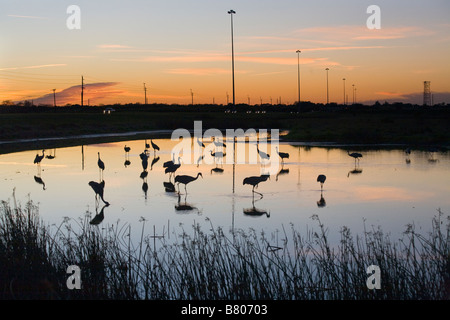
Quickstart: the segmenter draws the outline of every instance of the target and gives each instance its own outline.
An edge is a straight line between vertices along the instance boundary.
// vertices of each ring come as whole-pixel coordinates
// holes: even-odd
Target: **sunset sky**
[[[393,101],[422,103],[423,81],[430,81],[435,103],[450,102],[450,0],[378,0],[374,1],[354,0],[324,0],[312,1],[290,0],[242,0],[238,1],[200,0],[169,0],[161,1],[141,0],[115,1],[55,0],[1,0],[0,8],[0,102],[6,100],[18,101],[33,100],[35,104],[53,102],[53,89],[56,89],[57,104],[80,103],[80,87],[82,74],[85,82],[85,104],[144,103],[144,83],[146,83],[148,103],[191,103],[191,89],[194,94],[194,103],[225,103],[232,100],[231,63],[231,19],[227,11],[233,8],[236,72],[236,103],[276,103],[280,97],[283,103],[294,103],[298,98],[296,50],[300,50],[301,101],[326,102],[326,73],[325,68],[329,68],[329,92],[330,102],[342,103],[344,99],[344,77],[348,101],[352,102],[352,84],[356,85],[356,102]],[[72,15],[66,12],[69,5],[78,5],[81,11],[81,30],[69,30],[65,21]],[[368,30],[366,22],[371,15],[365,11],[369,6],[375,4],[381,8],[381,29]]]

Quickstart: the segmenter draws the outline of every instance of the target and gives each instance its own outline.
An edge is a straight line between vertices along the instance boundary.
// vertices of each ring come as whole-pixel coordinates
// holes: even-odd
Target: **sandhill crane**
[[[203,142],[201,141],[200,140],[197,136],[197,142],[200,147],[205,148],[205,146]]]
[[[217,140],[216,141],[216,137],[213,137],[213,142],[216,147],[226,148],[226,144]]]
[[[351,154],[348,150],[348,155],[354,158],[355,160],[355,164],[357,160],[359,163],[359,158],[363,157],[361,153],[354,152],[352,153]]]
[[[321,174],[317,177],[317,182],[320,182],[321,188],[322,191],[323,189],[323,184],[325,183],[326,177],[325,175]]]
[[[88,183],[94,191],[96,195],[96,201],[99,196],[103,202],[107,205],[109,205],[109,202],[105,201],[103,196],[104,192],[104,189],[105,183],[103,179],[101,183],[94,182],[96,181],[91,181]]]
[[[151,138],[151,143],[153,150],[154,148],[154,153],[155,153],[157,149],[159,151],[160,150],[159,146],[155,144],[152,140]]]
[[[175,178],[174,182],[177,183],[178,183],[178,191],[179,189],[179,184],[181,183],[185,185],[185,190],[187,194],[187,191],[186,186],[191,182],[197,180],[200,175],[203,178],[202,174],[199,172],[196,177],[194,177],[186,175],[177,175]]]
[[[172,156],[172,160],[167,161],[163,163],[163,167],[166,168],[175,163],[175,155],[173,152]]]
[[[288,160],[289,156],[289,153],[281,152],[280,153],[277,146],[276,149],[276,150],[279,156],[282,160],[283,164],[284,163],[284,159],[287,158]]]
[[[262,197],[264,196],[260,193],[255,191],[254,189],[258,187],[259,183],[266,181],[266,180],[271,177],[268,175],[263,175],[259,176],[255,176],[247,177],[243,180],[243,185],[249,184],[247,185],[252,185],[252,194],[257,193]]]
[[[45,158],[50,159],[50,160],[55,158],[56,156],[56,149],[53,149],[53,155],[51,154],[45,156]]]
[[[168,163],[166,167],[165,171],[166,175],[168,172],[170,175],[174,174],[181,165],[181,161],[180,163],[181,158],[179,156],[178,159],[178,163],[176,164],[172,162],[173,163]]]
[[[270,156],[269,154],[264,152],[260,150],[259,151],[259,146],[257,143],[257,151],[262,161],[263,160],[270,160]]]
[[[34,161],[34,164],[36,164],[40,165],[40,163],[44,157],[44,154],[45,150],[42,150],[42,155],[36,154]]]
[[[105,168],[105,164],[104,163],[101,159],[100,156],[100,152],[98,152],[98,162],[97,162],[99,169],[100,176],[102,176],[103,172]]]

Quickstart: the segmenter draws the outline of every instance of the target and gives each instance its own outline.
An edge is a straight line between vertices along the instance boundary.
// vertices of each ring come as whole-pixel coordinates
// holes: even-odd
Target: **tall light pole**
[[[300,84],[300,65],[299,56],[301,52],[302,51],[298,50],[296,51],[298,58],[298,103],[300,104],[301,99]]]
[[[231,15],[231,34],[232,52],[232,79],[233,97],[233,106],[235,109],[235,77],[234,54],[234,45],[233,26],[233,14],[235,14],[237,13],[233,10],[229,10],[228,13],[229,14]]]
[[[352,84],[353,90],[352,94],[353,92],[353,104],[355,104],[355,86],[356,85]]]
[[[145,105],[147,105],[147,90],[146,85],[144,82],[144,87],[145,101]]]
[[[193,89],[190,89],[191,97],[191,104],[194,105],[194,101],[193,100],[194,94],[192,90]]]
[[[343,102],[344,100],[343,104],[346,105],[346,100],[345,96],[346,98],[345,91],[345,80],[347,79],[343,78],[343,100],[344,98]]]
[[[328,79],[328,74],[329,68],[324,69],[326,70],[326,74],[327,88],[327,106],[329,103],[329,94]]]
[[[56,107],[56,97],[55,93],[56,89],[53,89],[53,93],[54,103],[54,107]]]

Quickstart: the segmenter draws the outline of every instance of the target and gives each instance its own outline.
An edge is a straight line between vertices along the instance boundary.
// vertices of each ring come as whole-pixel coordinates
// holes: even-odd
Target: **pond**
[[[328,230],[332,240],[338,241],[340,227],[348,226],[354,235],[368,229],[380,227],[397,239],[410,222],[425,232],[431,228],[431,220],[439,208],[445,213],[450,212],[449,153],[412,150],[410,154],[405,153],[404,148],[388,149],[341,146],[317,146],[279,141],[279,151],[290,155],[275,171],[268,171],[270,178],[260,183],[253,194],[251,185],[242,183],[246,177],[259,176],[266,171],[263,163],[216,163],[209,150],[213,144],[205,140],[204,161],[182,161],[174,175],[202,176],[187,185],[187,194],[182,184],[174,191],[168,182],[174,182],[174,177],[170,177],[163,164],[173,159],[172,153],[179,141],[158,137],[152,140],[160,150],[148,149],[148,168],[143,170],[141,155],[150,140],[134,140],[86,145],[46,150],[40,165],[33,163],[36,154],[43,154],[41,149],[0,155],[1,200],[13,200],[13,189],[16,200],[23,204],[29,199],[38,204],[40,216],[46,223],[59,225],[65,217],[77,219],[87,213],[104,213],[99,228],[119,222],[128,223],[138,235],[144,218],[149,232],[170,237],[170,230],[196,223],[221,227],[225,230],[237,229],[263,231],[276,243],[282,236],[283,229],[288,230],[292,224],[300,232],[316,228],[318,223],[310,218],[316,214]],[[87,184],[91,181],[99,182],[105,180],[104,199],[111,205],[105,206],[101,200],[97,201],[93,189]],[[254,150],[257,145],[239,140],[247,150]],[[321,173],[327,177],[322,190],[317,178]],[[106,169],[101,173],[97,164],[99,153]],[[357,160],[349,155],[349,151],[362,153],[362,157]],[[131,148],[128,154],[124,149],[125,145]],[[228,141],[225,153],[233,142]]]

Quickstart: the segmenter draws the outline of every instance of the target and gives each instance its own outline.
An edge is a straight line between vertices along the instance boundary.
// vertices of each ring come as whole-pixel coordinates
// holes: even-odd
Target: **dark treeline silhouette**
[[[80,104],[68,104],[64,106],[55,107],[50,105],[34,105],[31,101],[26,101],[15,104],[9,103],[0,104],[0,112],[4,113],[25,112],[71,112],[75,111],[94,112],[99,112],[111,107],[116,113],[124,110],[131,111],[140,111],[171,112],[175,111],[192,112],[200,111],[219,112],[224,112],[233,110],[233,105],[213,104],[167,104],[157,103],[144,105],[139,103],[98,105],[80,107]],[[446,104],[442,103],[431,106],[427,106],[416,104],[398,102],[394,103],[384,102],[376,102],[372,104],[363,104],[359,103],[343,105],[344,104],[331,103],[327,104],[308,102],[290,104],[243,104],[236,104],[236,111],[239,112],[300,112],[354,110],[377,110],[381,111],[404,110],[450,110],[450,104]]]

